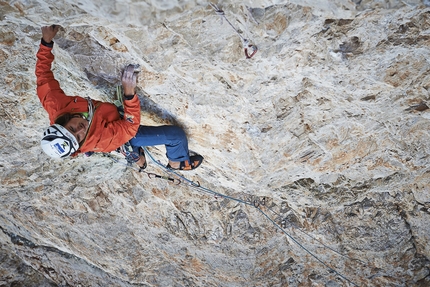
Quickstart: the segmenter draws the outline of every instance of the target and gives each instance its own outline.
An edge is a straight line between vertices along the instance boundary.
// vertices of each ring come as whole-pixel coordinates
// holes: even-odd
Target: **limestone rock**
[[[0,117],[0,244],[0,286],[353,286],[429,286],[430,248],[430,133],[430,74],[430,10],[428,1],[409,0],[399,1],[222,1],[218,4],[238,33],[205,1],[78,1],[16,0],[0,2],[0,82],[2,87]],[[164,179],[151,179],[99,154],[61,161],[50,160],[40,149],[39,140],[49,121],[35,94],[34,58],[41,38],[40,26],[54,23],[63,27],[55,39],[53,71],[67,95],[86,96],[112,102],[121,71],[127,63],[141,65],[138,88],[142,106],[141,121],[146,124],[176,124],[184,127],[189,136],[190,148],[206,157],[202,167],[185,175],[207,189],[248,203],[218,197],[186,184],[175,185]],[[258,47],[257,55],[247,60],[239,34]],[[164,147],[151,147],[150,153],[165,165]],[[147,171],[163,175],[163,170],[150,161]]]

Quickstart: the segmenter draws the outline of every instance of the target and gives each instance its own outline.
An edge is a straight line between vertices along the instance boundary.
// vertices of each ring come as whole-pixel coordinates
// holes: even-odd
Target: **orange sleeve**
[[[36,56],[37,56],[36,67],[35,71],[37,83],[37,94],[41,103],[50,116],[51,121],[53,121],[52,117],[56,113],[54,112],[59,110],[70,102],[71,98],[65,95],[64,91],[61,89],[59,84],[57,80],[55,80],[54,76],[51,70],[51,65],[54,59],[54,56],[51,52],[52,48],[40,44],[39,49]]]
[[[124,118],[120,120],[111,122],[107,124],[107,129],[114,132],[113,136],[113,140],[120,140],[116,143],[114,145],[118,144],[118,147],[128,141],[135,136],[140,125],[140,103],[139,99],[136,94],[133,99],[129,100],[124,100]]]

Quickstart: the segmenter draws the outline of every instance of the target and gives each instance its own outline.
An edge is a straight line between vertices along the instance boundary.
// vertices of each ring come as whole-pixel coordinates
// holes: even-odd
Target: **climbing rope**
[[[144,150],[146,155],[148,155],[151,160],[157,165],[162,168],[162,170],[166,172],[174,175],[180,179],[182,183],[186,183],[190,186],[212,195],[216,197],[220,197],[235,201],[241,203],[248,205],[253,206],[253,202],[232,197],[212,190],[201,186],[199,182],[195,182],[185,177],[178,173],[174,170],[166,167],[154,158],[152,154],[150,153],[146,147],[142,147]]]
[[[278,229],[295,243],[302,249],[331,271],[343,279],[355,286],[359,286],[358,285],[327,264],[315,254],[309,250],[277,223],[265,212],[259,206],[263,206],[272,212],[279,216],[281,216],[266,205],[266,199],[258,200],[245,200],[220,193],[202,186],[197,182],[191,180],[185,177],[174,170],[168,168],[155,159],[146,147],[142,147],[153,163],[162,168],[162,170],[168,174],[173,174],[176,178],[170,177],[148,172],[132,166],[127,162],[123,162],[113,156],[109,153],[104,153],[102,154],[115,162],[123,165],[138,172],[147,174],[146,175],[151,179],[157,178],[166,180],[174,184],[179,185],[183,183],[198,190],[212,195],[216,198],[223,198],[254,207],[268,220]],[[319,241],[299,228],[297,229],[318,242],[323,246],[341,256],[351,260],[356,260],[364,264],[367,264],[360,260],[352,258],[341,253]]]
[[[319,262],[333,272],[342,278],[355,286],[359,286],[353,282],[337,271],[322,260],[312,252],[305,247],[299,242],[289,234],[280,226],[265,213],[260,208],[256,207],[257,210],[261,212],[263,216],[267,218],[271,223],[286,235],[301,248],[313,257]]]
[[[221,18],[221,22],[224,18],[228,24],[232,27],[234,31],[238,34],[242,41],[246,58],[249,59],[251,58],[257,53],[258,49],[256,45],[251,44],[249,40],[244,38],[238,30],[232,24],[227,18],[223,10],[219,8],[214,4],[210,2],[211,7],[214,8],[216,14],[220,16]]]
[[[314,240],[320,244],[324,247],[341,256],[347,259],[357,261],[363,264],[367,264],[367,263],[359,259],[350,257],[344,254],[343,254],[327,245],[322,242],[316,238],[304,231],[300,228],[295,227],[295,229],[296,229],[307,236]],[[272,209],[268,207],[266,207],[267,209],[278,216],[282,216],[281,215]]]
[[[154,178],[162,179],[166,180],[173,184],[178,185],[182,183],[181,180],[170,177],[157,174],[145,171],[138,168],[130,165],[129,161],[125,162],[122,161],[112,155],[113,154],[107,153],[103,153],[102,155],[109,158],[113,161],[117,163],[121,164],[140,173],[144,173],[145,174],[151,179],[156,179]]]
[[[142,147],[153,163],[162,168],[166,173],[175,175],[176,177],[180,178],[182,182],[188,183],[188,185],[199,190],[215,196],[227,199],[241,203],[255,208],[267,219],[278,229],[282,232],[302,249],[309,254],[324,266],[328,268],[329,270],[353,285],[358,287],[358,285],[331,267],[321,259],[308,249],[304,246],[271,218],[260,208],[260,202],[256,201],[244,200],[220,193],[204,187],[197,183],[185,177],[174,170],[166,167],[154,158],[152,154],[148,150],[146,147]],[[335,252],[347,258],[352,259],[347,256],[343,255],[336,251]],[[264,197],[262,204],[265,207],[265,199]],[[327,247],[331,250],[334,251],[334,249]]]

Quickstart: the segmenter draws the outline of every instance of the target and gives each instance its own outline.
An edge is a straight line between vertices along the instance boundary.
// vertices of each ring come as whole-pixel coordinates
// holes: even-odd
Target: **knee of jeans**
[[[171,126],[171,135],[172,135],[177,139],[186,140],[187,137],[184,130],[181,127],[177,126]]]
[[[136,147],[133,143],[135,138],[133,136],[133,138],[129,140],[129,143],[132,145],[133,149]]]

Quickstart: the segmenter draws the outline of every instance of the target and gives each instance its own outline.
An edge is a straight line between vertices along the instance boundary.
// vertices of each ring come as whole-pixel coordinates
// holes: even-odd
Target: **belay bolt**
[[[238,34],[242,41],[246,58],[249,59],[253,57],[257,52],[258,50],[257,46],[254,45],[250,43],[248,39],[245,39],[226,17],[224,11],[216,6],[215,4],[211,3],[210,4],[214,9],[216,13],[216,14],[221,16],[221,19],[225,19],[227,22],[235,31]]]

